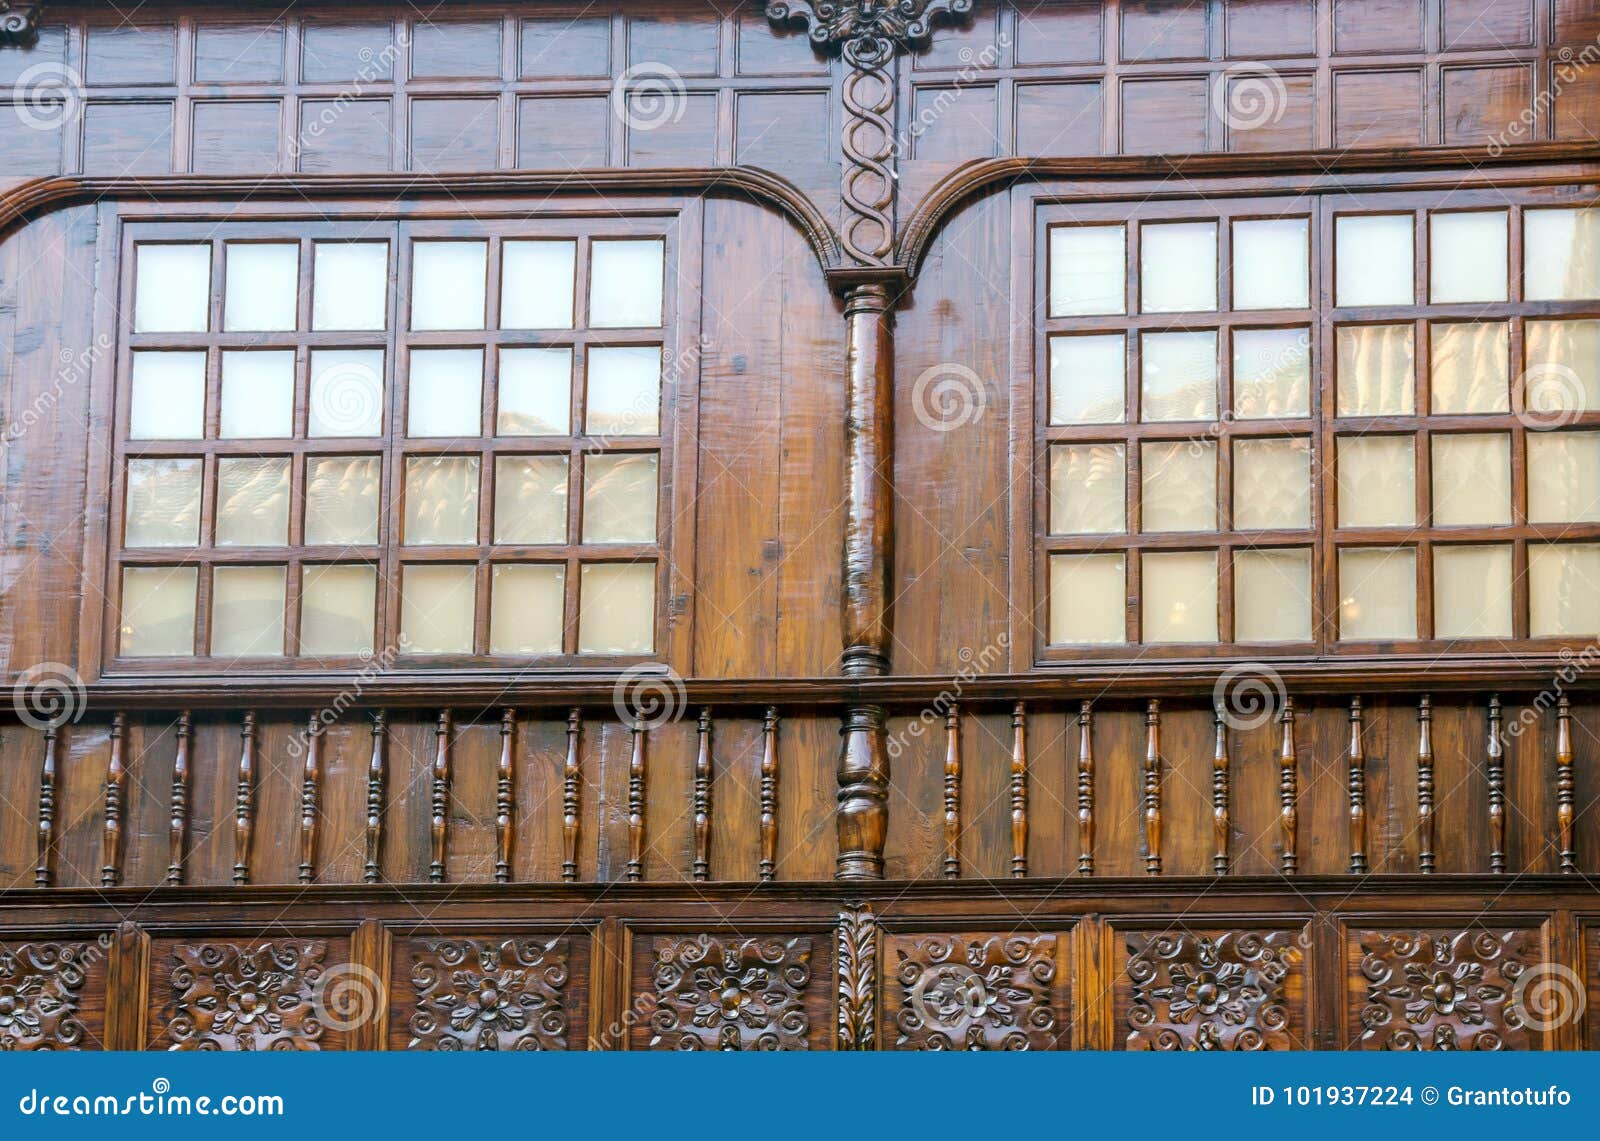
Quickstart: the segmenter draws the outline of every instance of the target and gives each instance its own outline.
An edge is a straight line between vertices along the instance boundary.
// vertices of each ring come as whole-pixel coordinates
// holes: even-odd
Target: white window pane
[[[1530,634],[1535,637],[1600,634],[1600,543],[1530,543],[1528,547],[1529,570]]]
[[[1434,213],[1430,215],[1430,298],[1433,303],[1493,302],[1507,300],[1508,232],[1508,214],[1505,210],[1461,213]]]
[[[1233,224],[1233,309],[1238,310],[1273,309],[1296,309],[1309,307],[1309,219],[1294,218],[1240,221]]]
[[[1057,226],[1050,230],[1050,278],[1049,291],[1051,316],[1118,314],[1126,312],[1126,228],[1123,224],[1085,226]]]
[[[1432,511],[1434,525],[1502,525],[1511,523],[1510,437],[1505,434],[1449,434],[1432,436]]]
[[[1124,334],[1050,337],[1050,420],[1053,425],[1123,422],[1125,415],[1126,347]]]
[[[506,241],[502,248],[502,284],[500,326],[504,329],[564,329],[572,327],[574,314],[575,241]]]
[[[345,437],[372,437],[382,434],[384,403],[384,350],[315,350],[311,353],[307,432],[310,438]]]
[[[1373,527],[1411,525],[1415,523],[1415,450],[1413,436],[1368,436],[1364,437],[1339,437],[1337,441],[1337,486],[1338,526],[1343,527]]]
[[[304,540],[307,545],[324,546],[328,545],[353,546],[377,544],[381,461],[377,456],[308,457],[306,472]]]
[[[214,571],[212,591],[211,654],[215,657],[241,657],[282,656],[284,649],[285,568],[280,567],[219,567]]]
[[[299,247],[296,243],[236,243],[227,243],[224,309],[224,330],[229,331],[291,331],[297,328]]]
[[[217,460],[216,546],[281,546],[288,542],[290,463],[288,457],[224,457]]]
[[[1127,606],[1125,580],[1125,557],[1120,553],[1055,554],[1050,558],[1049,639],[1051,644],[1121,644],[1126,642],[1125,616]]]
[[[1055,534],[1082,534],[1122,532],[1126,530],[1125,489],[1125,446],[1120,443],[1094,443],[1078,445],[1058,445],[1050,449],[1050,533]]]
[[[656,539],[658,457],[652,454],[589,455],[584,462],[583,539],[584,543],[649,543]]]
[[[1339,551],[1340,640],[1361,640],[1414,639],[1417,635],[1415,553],[1411,548],[1346,548]]]
[[[401,646],[404,651],[418,654],[471,653],[473,649],[473,625],[475,610],[476,567],[446,564],[439,565],[406,564],[402,571]]]
[[[1508,544],[1489,545],[1435,545],[1433,552],[1435,638],[1509,638],[1512,634],[1512,547]]]
[[[490,652],[494,654],[525,655],[559,654],[562,650],[565,594],[565,569],[559,565],[498,564],[493,567],[491,591]]]
[[[205,332],[209,327],[211,249],[208,244],[141,244],[136,247],[134,332]]]
[[[487,263],[487,243],[479,241],[420,241],[414,243],[411,282],[411,327],[415,330],[457,330],[480,329],[484,328]]]
[[[1140,340],[1141,362],[1141,422],[1192,421],[1215,420],[1217,415],[1217,344],[1215,331],[1193,332],[1145,333]]]
[[[1501,413],[1509,411],[1509,328],[1505,322],[1470,322],[1466,323],[1438,323],[1431,326],[1431,410],[1435,415],[1454,414]]]
[[[1217,306],[1217,228],[1214,222],[1146,224],[1141,227],[1141,252],[1140,263],[1142,311],[1148,313],[1216,310]]]
[[[1527,368],[1521,380],[1520,408],[1543,424],[1556,424],[1567,421],[1564,414],[1600,410],[1600,320],[1576,320],[1572,321],[1528,321],[1525,327]]]
[[[573,357],[570,348],[520,348],[501,350],[499,357],[497,431],[499,435],[534,436],[567,434],[570,426],[571,388]]]
[[[1240,530],[1309,528],[1311,524],[1310,441],[1304,438],[1288,439],[1238,439],[1234,445],[1233,501],[1233,527]]]
[[[129,657],[185,657],[194,655],[194,640],[197,570],[192,567],[130,567],[123,570],[119,641],[120,654]]]
[[[595,241],[591,247],[591,276],[588,323],[593,327],[627,328],[660,327],[663,318],[664,244],[660,239]]]
[[[1143,641],[1147,643],[1210,643],[1218,640],[1217,557],[1215,552],[1162,552],[1146,551],[1141,558]]]
[[[1583,300],[1600,298],[1600,208],[1538,209],[1524,213],[1525,296],[1528,301],[1559,300]]]
[[[1234,637],[1237,642],[1305,642],[1311,640],[1311,551],[1303,549],[1239,551],[1234,557]]]
[[[305,567],[302,578],[300,648],[302,654],[318,657],[364,656],[373,652],[376,592],[376,573],[371,566],[314,565]]]
[[[1529,521],[1535,523],[1600,522],[1600,431],[1529,433],[1527,437],[1527,467],[1529,506]]]
[[[1194,531],[1216,530],[1217,525],[1216,472],[1216,446],[1214,441],[1176,441],[1143,444],[1141,452],[1142,478],[1142,531],[1149,532]]]
[[[632,564],[584,564],[580,570],[579,653],[652,653],[654,645],[656,567],[651,563]]]
[[[1344,216],[1336,219],[1336,273],[1338,306],[1412,305],[1415,299],[1413,216],[1407,215]]]
[[[406,458],[403,542],[410,545],[473,544],[477,543],[479,460],[476,456],[423,456]]]
[[[1232,383],[1235,415],[1240,419],[1280,419],[1303,418],[1310,416],[1310,331],[1304,328],[1242,329],[1234,331]]]
[[[293,350],[225,351],[221,354],[222,388],[220,422],[220,436],[225,439],[291,438],[293,433],[295,354]]]
[[[585,432],[592,436],[656,435],[660,429],[662,352],[659,346],[592,347],[587,354],[588,370],[586,393]]]
[[[381,330],[387,327],[388,295],[388,242],[319,242],[314,245],[312,327],[316,330]]]
[[[1412,325],[1343,326],[1336,331],[1337,353],[1337,415],[1344,416],[1412,415],[1415,408],[1415,334]]]
[[[133,353],[129,426],[129,439],[201,439],[204,434],[206,391],[206,354],[202,352],[141,352]]]
[[[407,434],[411,437],[477,437],[481,434],[483,355],[482,349],[413,349],[410,354]]]
[[[495,542],[509,544],[550,544],[566,542],[567,518],[568,461],[567,456],[502,456],[497,459],[495,475]]]
[[[129,547],[190,547],[198,545],[202,468],[201,459],[158,458],[129,460],[127,468],[126,513],[124,546]]]

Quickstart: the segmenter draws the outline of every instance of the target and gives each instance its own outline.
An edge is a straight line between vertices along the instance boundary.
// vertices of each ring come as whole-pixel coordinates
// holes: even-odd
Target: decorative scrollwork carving
[[[776,24],[806,24],[811,42],[821,48],[839,45],[847,61],[854,66],[882,66],[896,52],[928,42],[934,21],[942,16],[954,21],[971,14],[975,0],[772,0],[766,7],[767,17]]]
[[[838,933],[838,1048],[843,1051],[875,1049],[875,986],[877,969],[878,935],[875,916],[867,905],[846,906],[841,912]]]
[[[894,1026],[898,1032],[895,1048],[931,1050],[1018,1050],[1055,1048],[1060,1024],[1053,1000],[1057,969],[1057,938],[1053,935],[939,935],[898,937],[891,946],[896,982]]]
[[[409,1024],[412,1036],[407,1048],[447,1051],[566,1050],[569,1025],[564,996],[569,976],[570,947],[567,939],[520,938],[503,940],[481,939],[427,940],[421,944],[412,963],[411,982],[417,1003]]]
[[[1130,986],[1125,1017],[1129,1030],[1124,1045],[1129,1049],[1176,1050],[1256,1050],[1300,1048],[1305,1045],[1302,1027],[1303,955],[1292,931],[1128,934],[1126,974]]]
[[[265,1050],[319,1050],[325,1030],[315,1011],[315,986],[323,971],[326,941],[282,939],[247,945],[204,943],[176,946],[170,980],[176,1012],[166,1026],[172,1050],[248,1051]]]
[[[86,943],[40,943],[0,944],[0,1050],[79,1049],[87,1033],[78,1015],[87,973]]]
[[[652,975],[657,1006],[651,1016],[651,1049],[804,1050],[809,1048],[810,1017],[804,1001],[811,976],[812,939],[805,937],[720,938],[704,935],[660,940]]]
[[[1538,1048],[1541,1034],[1527,1026],[1512,997],[1518,977],[1542,960],[1536,932],[1520,929],[1479,929],[1464,931],[1353,932],[1351,938],[1360,955],[1350,997],[1358,1002],[1359,1048],[1401,1050],[1488,1050]]]

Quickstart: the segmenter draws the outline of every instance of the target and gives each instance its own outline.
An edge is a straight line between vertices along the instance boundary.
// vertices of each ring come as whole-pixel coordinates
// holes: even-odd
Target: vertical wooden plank
[[[147,1043],[146,1024],[149,1001],[148,993],[151,949],[149,936],[133,921],[122,921],[111,938],[106,979],[106,1020],[104,1042],[107,1049],[129,1051],[145,1049]]]

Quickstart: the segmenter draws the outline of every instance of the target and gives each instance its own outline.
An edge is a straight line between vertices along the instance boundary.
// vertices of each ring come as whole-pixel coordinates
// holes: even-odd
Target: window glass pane
[[[567,537],[568,460],[566,456],[502,456],[497,459],[495,477],[495,543],[548,544],[565,542]]]
[[[123,570],[121,617],[119,632],[119,652],[126,657],[153,657],[192,656],[194,652],[195,608],[197,573],[195,567],[130,567]]]
[[[209,244],[140,244],[136,248],[134,332],[203,332],[209,329],[210,276],[211,250]]]
[[[1430,215],[1430,297],[1433,303],[1491,302],[1507,300],[1507,271],[1508,213],[1504,211],[1459,213],[1434,213]]]
[[[520,348],[501,350],[499,358],[497,433],[504,436],[566,435],[569,430],[571,398],[572,350],[568,348]]]
[[[1177,441],[1143,444],[1141,453],[1142,471],[1142,531],[1152,532],[1216,530],[1217,524],[1216,489],[1216,446],[1214,441]]]
[[[387,328],[388,272],[388,244],[384,242],[319,242],[314,245],[313,274],[313,308],[312,327],[316,330],[381,330]]]
[[[1412,325],[1343,326],[1337,330],[1337,415],[1346,416],[1412,415],[1415,409],[1415,337]]]
[[[296,243],[236,243],[227,243],[224,315],[224,329],[228,331],[292,331],[297,327],[299,247]]]
[[[1413,217],[1406,215],[1344,216],[1336,218],[1336,273],[1338,306],[1412,305],[1415,299]]]
[[[1431,326],[1431,411],[1435,414],[1503,413],[1509,410],[1509,328],[1504,322],[1474,322],[1470,323],[1438,323]]]
[[[1050,455],[1050,533],[1055,534],[1121,533],[1126,530],[1125,495],[1125,446],[1120,443],[1096,443],[1092,444],[1054,446]]]
[[[591,436],[655,435],[659,432],[660,420],[662,352],[659,346],[626,346],[622,347],[597,347],[589,349],[586,395],[585,430]]]
[[[129,438],[134,440],[153,439],[199,439],[203,437],[206,393],[206,354],[202,352],[141,352],[132,353]]]
[[[308,423],[308,436],[312,438],[333,437],[372,437],[382,434],[384,393],[384,350],[314,350],[311,354]]]
[[[572,327],[574,311],[575,241],[506,241],[502,247],[502,285],[500,326],[504,329],[564,329]]]
[[[1528,301],[1558,300],[1582,300],[1600,298],[1600,208],[1528,210],[1524,215],[1525,296]]]
[[[410,354],[407,435],[413,437],[476,437],[481,435],[483,354],[482,349],[413,349]]]
[[[1600,410],[1600,320],[1530,321],[1525,325],[1527,369],[1522,379],[1521,407],[1545,423],[1565,421],[1561,413]]]
[[[1340,639],[1362,640],[1414,639],[1416,635],[1416,597],[1415,552],[1409,548],[1347,548],[1339,550]]]
[[[1119,225],[1055,226],[1050,231],[1050,280],[1049,291],[1051,316],[1118,314],[1126,312],[1126,227]]]
[[[473,622],[475,610],[475,566],[451,565],[405,564],[402,572],[401,644],[406,652],[419,654],[470,653],[473,649]]]
[[[214,573],[212,591],[211,652],[214,657],[282,656],[284,648],[285,569],[280,567],[217,567]]]
[[[487,261],[487,243],[478,241],[419,241],[414,243],[411,285],[411,327],[415,330],[456,330],[484,328]]]
[[[1126,641],[1125,616],[1127,605],[1125,583],[1125,557],[1122,553],[1056,554],[1050,557],[1049,636],[1051,644],[1121,644]]]
[[[1527,437],[1527,471],[1530,523],[1600,522],[1600,432],[1574,432],[1530,433]]]
[[[562,650],[565,569],[559,565],[498,564],[493,567],[491,595],[490,652],[496,654],[532,655],[557,654]]]
[[[1310,442],[1304,438],[1291,439],[1237,440],[1234,445],[1233,495],[1234,499],[1233,527],[1238,530],[1305,528],[1311,527]]]
[[[653,240],[597,241],[591,245],[591,271],[589,323],[592,327],[628,328],[660,327],[663,318],[664,242]]]
[[[587,543],[649,543],[656,539],[657,481],[657,455],[653,454],[590,455],[584,462],[583,541]]]
[[[237,457],[217,460],[216,546],[281,546],[288,542],[290,462],[287,457]]]
[[[221,355],[222,384],[220,426],[220,437],[226,439],[292,438],[293,434],[295,354],[293,350],[270,351],[224,351]]]
[[[1433,552],[1435,638],[1509,638],[1512,634],[1512,547],[1508,544],[1490,545],[1435,545]]]
[[[1235,640],[1241,642],[1303,642],[1311,640],[1311,551],[1303,549],[1239,551],[1234,557]]]
[[[1217,306],[1217,228],[1214,222],[1146,224],[1141,227],[1141,253],[1140,262],[1142,309],[1148,313],[1216,310]]]
[[[1050,416],[1052,425],[1123,422],[1125,415],[1126,352],[1124,334],[1050,337]]]
[[[1410,525],[1415,523],[1415,457],[1414,438],[1410,436],[1338,437],[1337,493],[1339,527],[1372,527]]]
[[[306,566],[303,572],[300,641],[301,653],[319,657],[334,657],[370,654],[374,648],[374,622],[376,598],[376,576],[374,568],[367,566],[317,566]]]
[[[1233,224],[1233,308],[1237,310],[1309,308],[1309,246],[1308,218],[1293,218],[1240,221]]]
[[[1529,570],[1530,632],[1533,637],[1600,634],[1600,544],[1586,543],[1530,544],[1528,548]]]
[[[404,515],[404,543],[413,545],[430,544],[477,544],[479,460],[476,456],[414,456],[407,458]]]
[[[1217,413],[1217,345],[1215,331],[1147,333],[1141,336],[1141,420],[1145,422],[1215,420]]]
[[[201,459],[129,459],[127,469],[126,514],[124,546],[129,547],[190,547],[198,545],[202,468]]]
[[[579,652],[584,653],[651,653],[654,647],[655,595],[656,572],[654,563],[629,564],[584,564],[580,571]]]
[[[379,499],[381,460],[377,456],[308,457],[306,473],[305,544],[318,546],[327,545],[353,546],[376,545],[378,538]]]
[[[1241,419],[1277,419],[1302,418],[1310,416],[1310,332],[1304,328],[1282,329],[1242,329],[1234,331],[1232,383],[1235,415]]]
[[[1147,551],[1141,557],[1143,641],[1147,643],[1201,643],[1217,641],[1217,557],[1215,552],[1163,552]]]
[[[1505,434],[1450,434],[1432,436],[1432,508],[1434,524],[1440,526],[1476,524],[1501,525],[1511,523],[1510,437]]]

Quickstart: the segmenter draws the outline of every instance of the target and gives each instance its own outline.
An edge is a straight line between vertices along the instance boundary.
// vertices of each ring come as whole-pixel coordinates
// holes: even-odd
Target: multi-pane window
[[[1221,643],[1286,654],[1410,643],[1422,648],[1486,648],[1600,634],[1600,208],[1544,202],[1533,192],[1241,199],[1060,210],[1043,233],[1040,423],[1041,617],[1047,654],[1190,654]]]
[[[110,585],[111,655],[120,659],[301,659],[329,665],[365,660],[383,647],[429,659],[647,657],[657,652],[665,552],[662,528],[671,379],[671,224],[657,220],[550,220],[476,223],[344,223],[203,227],[174,224],[131,228],[119,397]]]

